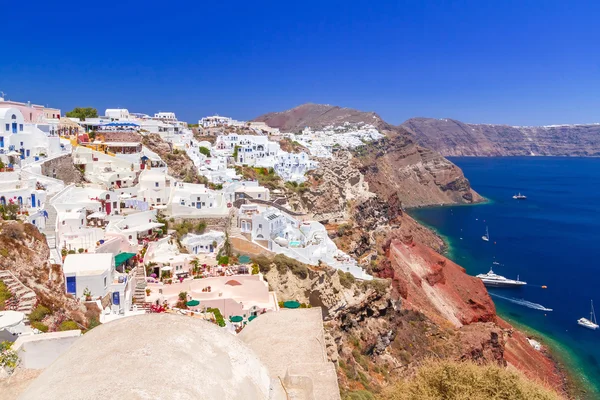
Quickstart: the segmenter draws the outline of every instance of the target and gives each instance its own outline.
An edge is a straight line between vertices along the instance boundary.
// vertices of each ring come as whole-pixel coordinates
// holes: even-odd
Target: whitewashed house
[[[212,190],[201,184],[195,184],[180,182],[176,182],[173,186],[167,208],[166,213],[173,216],[205,216],[216,217],[228,215],[230,206],[226,203],[224,193],[221,191]]]
[[[359,279],[369,280],[373,278],[361,268],[354,259],[337,248],[334,242],[330,239],[324,226],[316,221],[301,221],[275,208],[253,204],[241,206],[238,215],[238,226],[243,233],[249,234],[252,241],[273,252],[283,254],[306,264],[315,265],[323,263],[342,271],[350,273]]]
[[[181,243],[188,251],[191,254],[216,254],[225,242],[225,233],[217,231],[210,231],[200,235],[194,234],[188,234],[182,238]]]

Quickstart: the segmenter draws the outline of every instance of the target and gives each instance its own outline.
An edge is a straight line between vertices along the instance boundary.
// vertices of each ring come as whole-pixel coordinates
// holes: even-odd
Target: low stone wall
[[[166,219],[169,221],[169,228],[176,224],[180,224],[185,221],[190,222],[195,225],[201,222],[207,223],[207,230],[215,230],[225,232],[229,224],[229,217],[215,218],[193,217],[174,217],[172,222],[170,217]]]
[[[252,257],[262,255],[270,257],[274,254],[266,249],[258,245],[247,240],[235,237],[230,237],[229,241],[231,245],[233,253]]]
[[[41,166],[41,173],[46,176],[64,181],[65,185],[73,183],[80,183],[84,181],[83,175],[73,164],[73,159],[71,154],[70,154],[55,158],[45,162]]]

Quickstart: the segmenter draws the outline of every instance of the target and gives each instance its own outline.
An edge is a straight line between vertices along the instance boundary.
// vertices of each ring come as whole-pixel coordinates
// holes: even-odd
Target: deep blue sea
[[[529,158],[452,158],[453,162],[463,169],[473,188],[490,201],[482,205],[430,208],[411,211],[411,215],[434,229],[446,239],[449,245],[449,258],[461,265],[472,275],[488,272],[491,266],[495,272],[508,278],[525,280],[529,285],[519,289],[488,289],[500,315],[511,322],[528,327],[540,334],[562,358],[568,368],[583,380],[594,392],[589,393],[589,399],[600,399],[600,330],[592,331],[576,325],[577,318],[589,317],[591,298],[600,317],[600,159],[576,158]],[[522,300],[541,305],[554,311],[543,311],[532,308]],[[519,191],[529,198],[521,202],[511,197]],[[491,241],[485,242],[481,238],[488,226]]]

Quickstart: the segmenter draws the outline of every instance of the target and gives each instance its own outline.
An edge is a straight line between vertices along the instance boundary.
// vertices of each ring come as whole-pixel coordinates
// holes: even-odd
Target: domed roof
[[[266,368],[251,349],[235,336],[209,322],[183,316],[164,314],[147,314],[138,316],[123,318],[97,327],[79,339],[32,383],[22,395],[20,399],[183,399],[268,399],[271,381]]]

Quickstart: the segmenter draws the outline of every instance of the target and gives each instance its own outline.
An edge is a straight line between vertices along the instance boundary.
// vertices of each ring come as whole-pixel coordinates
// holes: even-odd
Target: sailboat
[[[513,199],[520,200],[525,200],[528,198],[524,195],[522,195],[519,191],[519,193],[514,195],[513,198]]]
[[[487,225],[486,227],[486,233],[483,237],[482,235],[482,240],[486,241],[487,243],[489,240],[489,231]]]
[[[591,300],[591,306],[590,319],[585,318],[581,318],[576,322],[580,325],[586,328],[590,329],[595,330],[599,328],[599,326],[597,323],[595,314],[593,306],[593,300]]]

